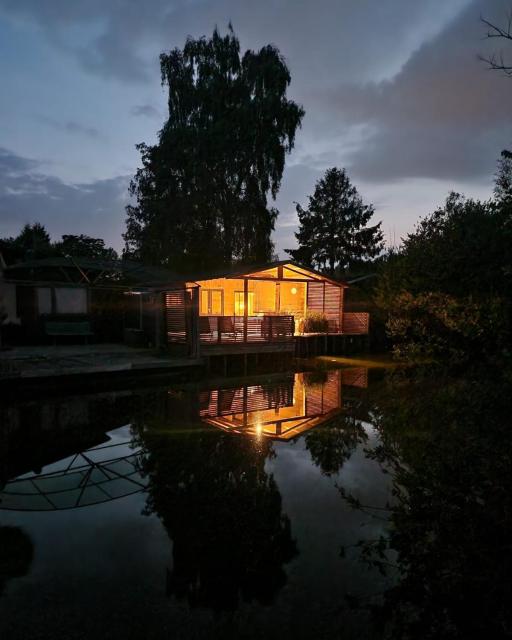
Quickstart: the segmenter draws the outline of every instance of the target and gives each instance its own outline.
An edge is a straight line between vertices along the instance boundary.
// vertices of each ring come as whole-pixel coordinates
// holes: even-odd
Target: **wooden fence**
[[[343,317],[342,334],[362,335],[360,334],[366,335],[369,331],[369,314],[361,312],[352,312],[350,313],[344,313]]]
[[[294,334],[294,316],[251,316],[247,318],[247,325],[243,316],[199,316],[199,323],[200,343],[205,344],[227,344],[260,343],[292,342]]]

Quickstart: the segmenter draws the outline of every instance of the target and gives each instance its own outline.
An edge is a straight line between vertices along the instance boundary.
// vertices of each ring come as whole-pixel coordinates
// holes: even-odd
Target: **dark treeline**
[[[68,256],[77,257],[100,258],[106,260],[115,260],[119,257],[114,249],[105,245],[105,241],[100,238],[95,238],[82,234],[78,235],[64,234],[59,241],[53,241],[44,226],[37,222],[32,224],[25,224],[17,237],[0,238],[0,252],[8,265],[27,260]]]
[[[466,198],[453,192],[447,199],[445,205],[419,222],[415,230],[405,238],[400,249],[388,253],[381,261],[374,294],[377,305],[381,311],[397,356],[413,359],[427,357],[436,360],[461,364],[465,362],[509,357],[511,309],[512,244],[512,165],[510,152],[504,151],[499,164],[494,196],[485,202]]]

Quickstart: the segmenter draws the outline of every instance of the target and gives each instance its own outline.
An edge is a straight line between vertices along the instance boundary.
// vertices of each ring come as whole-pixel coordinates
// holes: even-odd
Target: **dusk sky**
[[[297,0],[86,0],[0,0],[0,237],[16,235],[25,222],[43,222],[55,240],[64,233],[81,233],[104,238],[112,247],[121,248],[129,181],[139,163],[136,142],[154,142],[165,117],[166,95],[160,85],[159,52],[184,45],[186,36],[211,35],[216,24],[223,33],[230,20],[244,50],[274,43],[284,56],[293,76],[289,95],[307,111],[293,151],[289,158],[277,204],[280,213],[274,238],[281,258],[286,247],[293,247],[296,224],[294,201],[303,203],[326,167],[344,167],[366,201],[373,202],[387,241],[396,242],[453,190],[484,199],[490,196],[499,151],[512,145],[512,80],[488,69],[477,57],[503,45],[485,40],[486,30],[479,16],[504,25],[512,3],[504,0],[319,0],[308,2]]]

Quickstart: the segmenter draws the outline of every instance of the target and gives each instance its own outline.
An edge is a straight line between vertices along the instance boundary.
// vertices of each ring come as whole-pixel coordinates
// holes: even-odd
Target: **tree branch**
[[[512,10],[508,16],[507,25],[503,28],[493,23],[481,16],[480,19],[482,23],[488,27],[486,39],[500,39],[510,41],[512,41]],[[512,64],[506,61],[502,52],[498,54],[493,54],[489,57],[479,55],[478,58],[487,64],[490,70],[496,70],[503,73],[507,76],[512,77]]]

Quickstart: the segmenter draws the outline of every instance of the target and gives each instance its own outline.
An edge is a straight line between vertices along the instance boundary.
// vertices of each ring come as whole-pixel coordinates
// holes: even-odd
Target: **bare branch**
[[[494,39],[498,38],[503,40],[512,41],[512,11],[508,13],[507,26],[503,28],[493,23],[481,16],[480,18],[481,22],[487,26],[488,30],[486,35],[486,39]],[[487,64],[489,69],[499,71],[509,77],[512,77],[512,63],[509,63],[505,58],[503,52],[499,52],[491,55],[490,57],[479,55],[478,59]]]

